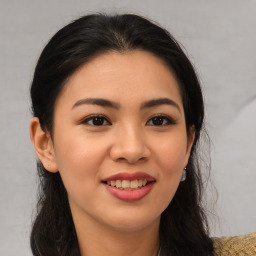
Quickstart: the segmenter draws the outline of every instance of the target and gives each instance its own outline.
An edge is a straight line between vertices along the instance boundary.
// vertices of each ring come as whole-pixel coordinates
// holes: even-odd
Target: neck
[[[142,229],[133,231],[116,230],[105,226],[98,223],[92,220],[88,221],[82,221],[74,218],[74,222],[77,234],[81,255],[82,256],[111,256],[115,255],[124,256],[142,256],[140,255],[149,256],[157,256],[159,248],[159,220],[157,220],[151,225]]]

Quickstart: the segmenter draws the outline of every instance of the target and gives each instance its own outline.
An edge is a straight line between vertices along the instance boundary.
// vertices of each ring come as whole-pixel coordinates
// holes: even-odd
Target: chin
[[[115,218],[108,222],[108,224],[112,223],[112,225],[111,225],[115,230],[127,232],[132,232],[142,230],[151,226],[155,226],[157,223],[157,227],[160,221],[160,216],[147,216],[147,214],[140,214],[134,215],[130,214],[126,214],[121,216],[115,216]],[[114,216],[113,214],[112,217]]]

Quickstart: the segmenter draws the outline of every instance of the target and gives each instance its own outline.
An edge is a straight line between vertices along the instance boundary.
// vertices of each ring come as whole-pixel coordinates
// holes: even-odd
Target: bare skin
[[[41,128],[37,118],[32,119],[30,128],[31,138],[40,161],[49,172],[60,172],[65,187],[67,191],[72,214],[78,238],[82,256],[111,256],[115,255],[148,256],[158,255],[159,241],[158,233],[161,214],[171,201],[179,185],[182,173],[187,164],[194,137],[193,127],[188,135],[186,130],[183,106],[178,84],[169,68],[158,58],[147,52],[137,50],[121,54],[114,52],[109,52],[99,56],[84,65],[70,77],[58,98],[55,105],[53,140],[48,132],[44,132]],[[154,183],[149,193],[139,200],[129,201],[122,200],[110,194],[103,180],[110,176],[122,173],[137,173],[144,173],[154,178]]]

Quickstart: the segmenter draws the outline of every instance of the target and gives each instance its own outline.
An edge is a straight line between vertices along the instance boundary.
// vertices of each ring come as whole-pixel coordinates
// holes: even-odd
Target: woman
[[[197,159],[197,147],[203,125],[204,115],[203,99],[199,83],[193,67],[178,44],[168,32],[150,21],[135,15],[125,15],[109,16],[98,14],[82,17],[58,31],[49,42],[43,51],[37,63],[31,88],[32,108],[34,117],[30,126],[31,139],[38,157],[38,170],[41,183],[40,197],[38,203],[38,211],[31,234],[31,247],[34,255],[162,255],[213,255],[213,242],[208,233],[207,221],[201,204],[202,182]]]

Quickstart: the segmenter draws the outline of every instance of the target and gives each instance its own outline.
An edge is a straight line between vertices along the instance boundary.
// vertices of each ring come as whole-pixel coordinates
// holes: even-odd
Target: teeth
[[[129,188],[130,186],[130,181],[126,180],[123,180],[122,183],[121,187],[124,188]]]
[[[132,180],[130,183],[130,187],[133,188],[138,188],[138,180]]]
[[[133,181],[125,180],[115,180],[111,181],[107,181],[107,184],[110,186],[116,187],[122,189],[128,190],[137,189],[143,187],[147,184],[147,180],[131,180]]]
[[[120,180],[116,180],[116,185],[114,185],[118,188],[121,188],[122,186],[122,181]]]

